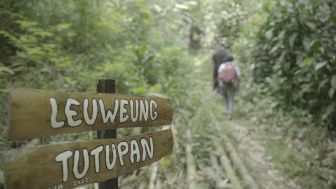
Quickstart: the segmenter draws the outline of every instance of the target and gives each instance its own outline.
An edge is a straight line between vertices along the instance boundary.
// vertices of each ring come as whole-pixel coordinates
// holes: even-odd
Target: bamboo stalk
[[[196,181],[195,183],[196,175],[196,169],[194,163],[194,159],[192,153],[192,134],[190,129],[188,127],[186,131],[187,141],[188,141],[186,145],[186,155],[187,171],[188,189],[194,189],[196,186]]]
[[[250,174],[249,174],[247,169],[245,165],[234,148],[232,144],[228,141],[224,143],[226,143],[226,148],[231,156],[231,158],[236,166],[238,167],[239,171],[244,179],[248,185],[250,189],[257,189],[259,188],[254,180]],[[226,138],[225,140],[227,140]]]
[[[243,188],[234,170],[228,157],[225,152],[222,148],[220,144],[217,141],[216,144],[216,151],[220,153],[220,161],[225,171],[229,178],[235,189],[243,189]]]
[[[228,152],[229,153],[234,164],[239,170],[243,178],[243,179],[249,187],[251,189],[259,189],[258,185],[257,184],[249,173],[245,165],[239,156],[237,152],[230,141],[226,134],[222,134],[222,138],[225,144],[225,146]],[[219,126],[217,121],[215,121],[215,126],[216,130],[220,133],[224,133],[225,132],[220,131],[220,126]],[[211,113],[211,117],[213,117],[214,119],[214,117]],[[214,120],[216,120],[215,118]]]
[[[158,168],[158,163],[156,162],[152,164],[151,169],[151,175],[148,189],[155,189],[155,181],[157,176]]]
[[[248,184],[249,188],[254,189],[259,189],[259,187],[258,185],[253,178],[249,173],[244,163],[240,157],[239,156],[239,155],[234,147],[227,136],[225,135],[224,134],[223,138],[226,142],[226,148],[229,152],[234,162],[238,167],[238,168],[247,184]],[[218,126],[217,127],[219,130]]]

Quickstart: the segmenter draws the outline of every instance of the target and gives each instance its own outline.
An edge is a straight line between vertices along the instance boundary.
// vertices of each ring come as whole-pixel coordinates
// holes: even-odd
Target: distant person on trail
[[[229,56],[226,60],[226,61],[221,64],[220,65],[218,69],[218,75],[217,82],[218,80],[219,91],[223,96],[225,98],[226,106],[229,118],[229,120],[232,120],[233,116],[234,106],[234,98],[235,94],[238,90],[239,84],[239,79],[241,74],[239,69],[237,65],[234,62],[233,56]]]
[[[228,51],[227,52],[223,46],[220,46],[217,50],[213,55],[212,57],[214,66],[213,73],[213,88],[214,90],[218,90],[218,69],[222,62],[227,62],[228,57],[232,57]]]

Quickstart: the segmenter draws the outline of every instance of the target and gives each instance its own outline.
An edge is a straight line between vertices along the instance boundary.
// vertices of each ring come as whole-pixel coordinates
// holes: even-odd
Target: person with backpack
[[[228,58],[232,57],[230,53],[223,47],[225,46],[221,44],[216,51],[212,56],[213,64],[214,65],[213,70],[213,89],[217,91],[219,90],[218,79],[218,69],[221,63],[226,62]]]
[[[234,60],[232,56],[231,56],[226,60],[228,61],[224,62],[219,66],[218,71],[218,81],[220,93],[222,94],[225,99],[227,111],[229,116],[229,120],[232,120],[233,116],[234,106],[234,97],[236,92],[237,92],[239,85],[240,71],[238,67],[234,62]]]

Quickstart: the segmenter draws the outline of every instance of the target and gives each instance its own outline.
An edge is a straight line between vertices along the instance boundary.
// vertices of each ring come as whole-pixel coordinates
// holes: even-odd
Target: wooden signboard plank
[[[172,120],[172,108],[169,100],[157,97],[151,97],[137,96],[118,94],[91,93],[83,92],[64,92],[20,89],[11,91],[9,103],[9,117],[8,140],[23,140],[41,136],[88,131],[106,130],[110,129],[132,127],[139,127],[165,125],[170,125]]]
[[[173,149],[173,138],[171,129],[135,136],[130,136],[117,139],[98,139],[90,141],[81,142],[77,142],[66,144],[48,145],[40,147],[35,147],[18,150],[11,150],[5,154],[5,188],[10,189],[16,189],[20,188],[31,189],[62,189],[71,188],[85,184],[104,181],[108,179],[117,177],[122,174],[131,172],[139,168],[150,164],[172,153]]]

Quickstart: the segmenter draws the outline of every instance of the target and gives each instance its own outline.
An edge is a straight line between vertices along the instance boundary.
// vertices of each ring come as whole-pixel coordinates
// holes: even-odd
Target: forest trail
[[[214,154],[209,154],[209,160],[212,167],[218,167],[212,169],[216,174],[220,175],[215,183],[209,183],[213,188],[254,189],[302,189],[295,182],[287,177],[279,170],[276,167],[272,160],[272,157],[262,144],[265,132],[260,132],[262,128],[252,124],[243,117],[238,115],[234,120],[227,120],[224,113],[222,113],[223,117],[219,116],[212,110],[208,112],[208,117],[212,120],[210,132],[212,134],[211,139],[214,142],[210,145]],[[187,141],[185,149],[186,151],[186,156],[188,188],[191,189],[198,185],[196,177],[203,174],[197,173],[197,164],[192,163],[195,162],[194,158],[197,154],[193,154],[193,133],[192,129],[186,129],[186,134]],[[206,56],[196,60],[196,64],[200,65],[205,62],[201,68],[197,72],[204,76],[210,74],[205,72],[211,70],[211,68]],[[210,82],[208,78],[198,78],[199,85],[211,86]],[[225,103],[220,96],[222,103],[218,104],[223,106],[223,110],[225,109]],[[209,94],[212,90],[212,87],[205,87]],[[239,103],[239,97],[235,100]]]
[[[249,172],[254,179],[258,184],[261,189],[300,189],[301,187],[297,185],[294,181],[283,176],[281,172],[277,170],[273,162],[271,157],[260,143],[256,138],[261,138],[257,132],[250,130],[244,125],[240,124],[237,120],[227,122],[228,126],[233,128],[233,133],[235,136],[237,144],[235,147],[239,153],[240,157],[244,157],[244,161],[245,161],[248,168]]]
[[[216,182],[210,184],[214,188],[219,189],[223,188],[244,189],[302,189],[295,182],[284,175],[275,165],[270,154],[263,145],[264,132],[256,125],[252,124],[244,117],[239,115],[233,120],[227,120],[223,111],[222,115],[223,117],[216,115],[213,109],[208,112],[208,117],[212,120],[211,127],[211,140],[214,142],[210,145],[214,154],[209,154],[210,166],[218,168],[213,168],[214,172],[219,175]],[[195,180],[197,165],[192,164],[194,161],[193,157],[197,154],[191,154],[192,150],[193,131],[187,128],[186,133],[188,141],[186,145],[186,151],[188,183],[189,189],[194,188],[197,184]],[[199,85],[211,86],[209,79],[205,77],[212,68],[206,56],[196,60],[196,65],[204,65],[196,73],[203,73],[203,78],[198,78]],[[216,105],[222,105],[224,111],[225,107],[224,99],[220,98],[222,103],[218,104],[218,100]],[[205,87],[209,94],[212,90],[212,87]],[[239,96],[235,102],[240,103]],[[223,177],[222,171],[225,173]]]
[[[250,131],[245,125],[241,124],[239,120],[229,120],[224,123],[221,123],[210,114],[210,117],[213,117],[214,123],[213,127],[217,135],[218,139],[214,140],[213,147],[215,152],[214,154],[222,168],[225,172],[229,181],[221,182],[216,183],[216,188],[227,188],[242,189],[246,188],[251,189],[302,189],[294,181],[285,177],[275,166],[270,155],[269,155],[265,149],[257,139],[263,137],[258,136],[258,132]],[[192,181],[189,188],[195,185]],[[214,155],[209,157],[214,161]],[[232,131],[232,133],[227,133],[228,130]],[[223,129],[228,126],[229,129]],[[232,136],[228,135],[232,134]]]
[[[275,165],[272,161],[271,155],[266,150],[260,141],[263,137],[263,132],[258,132],[257,126],[251,126],[248,124],[241,123],[244,122],[241,117],[230,121],[229,120],[217,119],[210,110],[209,117],[214,121],[211,123],[212,129],[212,136],[210,136],[212,143],[209,147],[212,149],[212,153],[207,155],[212,168],[218,179],[214,183],[209,181],[209,185],[216,189],[293,189],[302,189],[295,181],[285,176]],[[186,137],[188,141],[185,147],[186,154],[187,176],[188,189],[197,188],[203,188],[201,187],[197,187],[197,176],[202,176],[202,170],[197,169],[198,166],[195,162],[195,157],[198,155],[193,153],[193,134],[191,129],[186,129]]]

